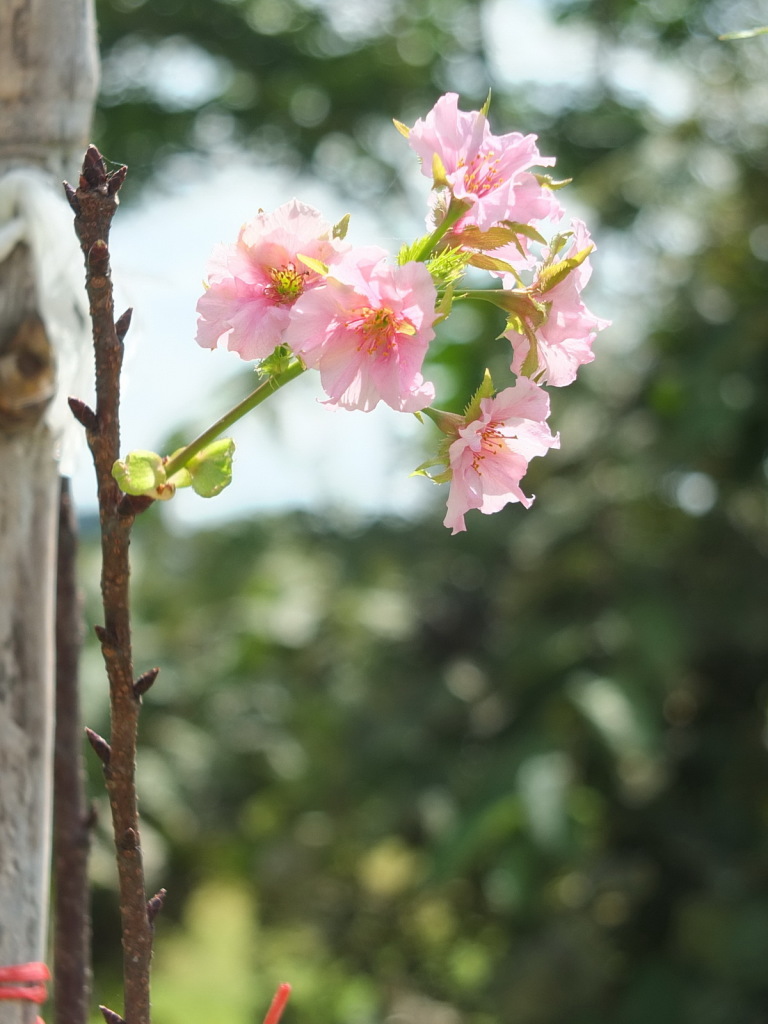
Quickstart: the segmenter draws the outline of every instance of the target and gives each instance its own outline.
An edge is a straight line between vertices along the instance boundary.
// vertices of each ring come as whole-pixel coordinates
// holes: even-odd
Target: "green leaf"
[[[467,297],[479,299],[492,303],[515,317],[536,323],[542,322],[542,317],[546,312],[546,305],[535,300],[528,291],[503,289],[489,289],[485,290],[473,290]]]
[[[473,253],[470,257],[468,261],[471,265],[484,270],[515,274],[514,268],[505,261],[489,255],[485,253]]]
[[[215,441],[193,457],[187,467],[191,476],[191,484],[196,493],[203,497],[212,497],[219,493],[228,486],[232,478],[232,459],[236,445],[231,438],[222,438]]]
[[[574,269],[581,265],[592,251],[594,247],[590,245],[575,255],[544,268],[540,274],[537,283],[537,291],[544,293],[558,284]]]
[[[517,235],[522,235],[541,244],[546,244],[546,239],[531,225],[519,222],[505,221],[504,224]]]
[[[119,460],[113,465],[112,475],[124,493],[137,496],[146,495],[155,497],[158,486],[166,484],[166,476],[162,457],[153,451],[137,450],[128,454],[124,460]]]

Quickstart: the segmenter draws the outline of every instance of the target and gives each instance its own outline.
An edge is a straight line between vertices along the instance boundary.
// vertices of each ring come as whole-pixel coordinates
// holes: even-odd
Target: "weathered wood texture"
[[[90,127],[98,67],[93,6],[89,0],[0,0],[0,166],[35,164],[49,169],[59,178],[73,174],[79,165]]]
[[[50,806],[53,720],[53,656],[56,532],[58,508],[58,474],[53,439],[43,417],[55,386],[55,362],[38,309],[29,251],[22,242],[0,266],[0,966],[44,959],[50,852]],[[87,140],[97,77],[97,58],[92,0],[0,0],[0,178],[9,168],[42,167],[57,181],[75,173]],[[38,1011],[32,1004],[0,1001],[0,1024],[32,1024]]]

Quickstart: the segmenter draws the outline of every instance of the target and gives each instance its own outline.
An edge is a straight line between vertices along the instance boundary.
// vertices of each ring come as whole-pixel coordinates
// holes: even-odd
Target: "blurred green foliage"
[[[469,109],[492,87],[496,130],[537,130],[588,212],[599,246],[590,305],[616,322],[597,342],[598,360],[552,405],[564,446],[530,467],[535,507],[468,517],[469,533],[452,539],[440,524],[441,508],[422,522],[339,523],[299,514],[175,536],[156,508],[138,522],[134,547],[138,670],[160,664],[163,673],[145,702],[139,770],[150,879],[171,893],[158,930],[154,999],[157,1024],[258,1021],[278,980],[296,984],[287,1019],[298,1024],[760,1024],[768,1021],[768,761],[765,736],[768,695],[768,135],[765,37],[726,45],[717,34],[768,22],[765,3],[670,0],[588,0],[524,6],[504,64],[487,19],[513,3],[328,3],[102,0],[101,21],[106,71],[100,145],[145,174],[192,146],[216,160],[236,146],[253,146],[255,158],[306,166],[353,193],[359,182],[385,206],[397,172],[378,130],[391,115],[410,121],[448,87],[460,91]],[[515,81],[515,64],[526,45],[525,12],[544,8],[579,47],[593,45],[591,73],[552,86]],[[478,383],[483,366],[505,361],[492,311],[472,308],[445,335],[436,358],[455,405]],[[100,835],[95,854],[98,1000],[111,1004],[118,933],[107,838]],[[161,63],[191,47],[212,60],[209,88],[182,100],[161,86]],[[106,702],[96,651],[88,649],[84,673],[90,726],[103,726]],[[85,548],[82,575],[93,579],[96,554]]]

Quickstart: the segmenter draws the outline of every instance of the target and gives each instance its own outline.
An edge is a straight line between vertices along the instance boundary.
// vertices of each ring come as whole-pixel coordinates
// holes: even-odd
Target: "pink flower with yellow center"
[[[574,381],[580,366],[593,361],[592,345],[598,332],[611,323],[596,316],[589,311],[581,299],[581,292],[592,274],[588,256],[553,287],[548,287],[543,271],[539,272],[529,293],[543,310],[528,327],[536,340],[535,352],[531,352],[531,339],[526,333],[510,328],[503,335],[511,341],[513,350],[512,371],[518,374],[524,372],[538,383],[554,386],[566,386]],[[572,240],[565,251],[555,257],[555,262],[577,256],[594,245],[585,224],[579,220],[574,220]],[[515,281],[510,276],[506,283],[513,287]]]
[[[300,260],[300,254],[328,265],[333,264],[349,246],[331,237],[331,227],[315,209],[294,199],[268,214],[262,212],[243,226],[236,244],[219,245],[215,248],[207,269],[207,289],[197,304],[198,320],[197,342],[204,347],[215,348],[222,344],[246,360],[266,358],[281,342],[294,304],[301,295],[323,283],[323,277]]]
[[[528,508],[534,499],[525,495],[519,486],[531,459],[559,446],[559,437],[551,433],[546,421],[549,415],[549,399],[546,393],[527,378],[520,378],[513,386],[504,390],[494,397],[481,399],[479,416],[458,428],[458,436],[449,449],[449,462],[451,473],[450,489],[444,523],[455,534],[466,529],[464,515],[471,509],[478,509],[485,514],[497,512],[508,503],[519,502]]]
[[[310,367],[319,369],[322,385],[331,403],[349,409],[372,410],[381,400],[398,411],[414,412],[430,404],[434,397],[434,385],[424,381],[421,371],[428,345],[434,334],[436,290],[429,272],[422,263],[410,262],[402,266],[388,264],[384,249],[369,247],[351,251],[334,266],[323,286],[304,293],[294,306],[284,341]]]
[[[444,169],[449,189],[454,197],[469,204],[470,208],[454,230],[473,224],[483,231],[504,220],[526,223],[557,215],[560,207],[551,190],[542,187],[528,168],[554,164],[554,158],[541,157],[536,144],[536,136],[517,133],[495,136],[491,133],[486,116],[479,111],[465,112],[458,110],[458,94],[448,93],[439,99],[431,111],[410,129],[409,143],[421,160],[423,174],[433,178],[436,156]]]

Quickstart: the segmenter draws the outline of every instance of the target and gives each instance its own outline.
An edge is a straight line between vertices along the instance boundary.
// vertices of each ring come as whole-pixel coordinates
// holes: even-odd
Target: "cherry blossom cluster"
[[[448,93],[413,128],[394,122],[420,159],[422,172],[432,181],[426,234],[393,258],[379,246],[354,247],[346,239],[347,219],[333,227],[313,208],[294,199],[270,213],[260,212],[243,226],[235,243],[217,246],[207,268],[206,289],[198,304],[198,344],[208,348],[226,347],[245,360],[256,360],[267,378],[292,361],[317,370],[329,405],[370,412],[380,401],[401,412],[426,414],[441,430],[444,438],[434,459],[419,469],[440,467],[431,479],[450,484],[445,523],[454,533],[464,531],[466,511],[496,512],[509,502],[532,503],[520,486],[531,459],[560,444],[548,425],[550,407],[545,385],[560,387],[573,382],[580,366],[593,360],[592,341],[607,322],[589,313],[580,296],[590,276],[590,256],[594,246],[582,221],[566,222],[558,197],[559,183],[537,170],[555,163],[538,152],[536,136],[514,133],[498,136],[491,133],[486,110],[461,112],[456,94]],[[468,298],[493,302],[508,316],[499,343],[508,344],[514,383],[497,393],[488,373],[462,415],[436,410],[434,385],[424,378],[424,363],[438,323],[450,314],[453,303]],[[489,288],[462,287],[469,266],[489,273]]]

